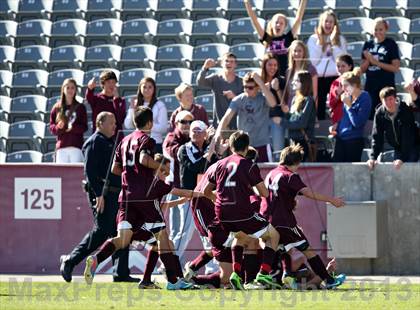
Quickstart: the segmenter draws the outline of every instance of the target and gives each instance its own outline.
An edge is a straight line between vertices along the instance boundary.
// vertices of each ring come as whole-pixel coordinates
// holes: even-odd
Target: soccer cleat
[[[346,275],[344,274],[340,274],[334,278],[334,282],[329,284],[330,283],[326,283],[325,288],[328,289],[334,289],[341,285],[345,282],[346,278]]]
[[[69,257],[67,255],[63,255],[61,256],[60,257],[60,272],[62,276],[66,282],[71,282],[72,280],[72,272],[73,268],[67,258]]]
[[[195,289],[196,287],[191,283],[185,281],[184,279],[180,278],[176,281],[178,282],[172,283],[168,282],[166,288],[168,290],[180,290]]]
[[[190,281],[192,277],[196,276],[197,272],[195,271],[190,267],[191,263],[192,262],[187,262],[184,267],[185,269],[184,275],[184,279],[187,281]]]
[[[265,290],[266,288],[266,286],[254,280],[254,281],[245,284],[244,287],[247,290]]]
[[[88,256],[88,258],[86,260],[86,266],[84,272],[84,276],[86,283],[90,285],[92,284],[95,273],[97,266],[97,261],[96,256]]]
[[[141,289],[160,289],[162,288],[155,283],[156,282],[150,281],[150,282],[142,280],[138,285],[138,288]]]
[[[259,272],[256,277],[256,281],[261,284],[265,286],[266,288],[271,289],[277,288],[281,288],[281,285],[278,284],[274,282],[272,277],[268,274],[263,274]]]
[[[229,280],[231,284],[233,289],[238,290],[244,290],[243,281],[239,275],[235,272],[232,272],[232,273]]]
[[[285,274],[282,280],[282,281],[286,287],[286,288],[294,290],[298,289],[298,287],[297,283],[296,278],[292,277],[291,275]]]

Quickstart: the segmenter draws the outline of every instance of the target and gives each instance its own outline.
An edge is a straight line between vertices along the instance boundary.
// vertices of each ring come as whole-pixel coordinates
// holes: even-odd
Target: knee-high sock
[[[173,254],[175,262],[176,268],[176,276],[179,278],[183,278],[183,272],[179,257],[178,255],[174,254]]]
[[[308,261],[310,265],[313,270],[321,279],[326,281],[329,284],[334,282],[335,281],[333,277],[330,275],[329,274],[325,267],[325,266],[318,254],[310,259],[308,259]]]
[[[115,246],[111,240],[109,239],[105,241],[96,255],[98,265],[115,252]]]
[[[166,274],[169,282],[174,284],[177,280],[177,267],[174,255],[171,253],[162,253],[164,254],[160,254],[160,258],[165,267]]]
[[[159,257],[159,255],[157,251],[150,250],[149,249],[146,263],[143,277],[143,281],[147,282],[151,282],[151,276],[156,265]]]
[[[208,275],[199,275],[195,277],[192,278],[197,285],[201,285],[210,284],[214,286],[216,288],[220,288],[221,279],[220,278],[220,272],[216,272]]]
[[[242,267],[243,255],[244,247],[236,245],[237,246],[232,247],[232,257],[233,267],[233,271],[240,275]]]
[[[267,246],[264,247],[263,254],[262,263],[260,268],[260,272],[263,274],[268,274],[271,272],[272,268],[272,266],[275,254],[275,251],[271,248]]]
[[[244,271],[245,277],[245,283],[249,283],[251,282],[255,279],[257,274],[259,270],[260,265],[257,254],[244,254],[243,263],[242,267]]]
[[[209,255],[208,255],[206,251],[201,251],[201,253],[191,262],[190,267],[192,270],[197,271],[202,267],[204,266],[213,259],[213,257]]]

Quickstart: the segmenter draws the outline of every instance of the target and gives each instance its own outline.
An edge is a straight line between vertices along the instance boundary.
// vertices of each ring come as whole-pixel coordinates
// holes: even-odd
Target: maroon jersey
[[[201,197],[197,198],[193,198],[190,203],[193,212],[193,216],[196,227],[199,232],[201,236],[208,236],[208,231],[207,227],[214,221],[215,217],[215,213],[214,206],[213,202],[209,199],[205,197]],[[214,173],[218,163],[214,163],[216,164],[211,165],[204,174],[195,188],[194,191],[199,192],[203,192],[204,189],[209,181],[208,180],[209,175]]]
[[[249,219],[255,212],[250,201],[250,195],[252,195],[252,187],[263,181],[258,166],[251,161],[237,154],[233,154],[218,162],[215,172],[209,175],[209,182],[216,185],[216,196],[215,211],[217,219],[221,221],[233,221]]]
[[[121,141],[116,150],[115,162],[120,164],[123,168],[122,175],[122,190],[119,199],[120,202],[133,201],[137,201],[140,203],[151,199],[147,195],[149,195],[152,189],[154,178],[154,170],[146,167],[140,164],[140,154],[144,152],[153,157],[153,150],[155,146],[155,141],[143,131],[136,130]]]
[[[291,171],[284,166],[280,165],[269,172],[265,179],[265,183],[269,190],[269,194],[268,198],[264,200],[261,210],[266,209],[270,223],[275,227],[279,226],[286,227],[296,227],[297,222],[293,212],[295,205],[295,199],[301,190],[306,187],[298,174]]]

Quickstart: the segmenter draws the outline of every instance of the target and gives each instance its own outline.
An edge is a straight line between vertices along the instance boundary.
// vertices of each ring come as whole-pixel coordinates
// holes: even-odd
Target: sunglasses
[[[244,89],[252,90],[257,87],[255,86],[244,86]]]
[[[178,122],[184,125],[189,124],[190,126],[193,121],[189,120],[181,120]]]

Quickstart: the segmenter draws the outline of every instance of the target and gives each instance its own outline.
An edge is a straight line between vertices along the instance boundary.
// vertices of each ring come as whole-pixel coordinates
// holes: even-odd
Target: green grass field
[[[292,291],[288,290],[262,291],[204,290],[184,291],[150,290],[139,290],[135,284],[105,283],[95,283],[91,286],[76,282],[72,284],[52,282],[11,282],[0,282],[0,309],[102,309],[145,309],[149,310],[160,309],[230,309],[283,309],[287,308],[302,309],[420,309],[420,284],[394,284],[367,282],[351,282],[347,283],[335,291]]]

